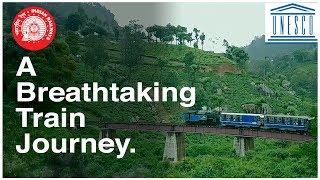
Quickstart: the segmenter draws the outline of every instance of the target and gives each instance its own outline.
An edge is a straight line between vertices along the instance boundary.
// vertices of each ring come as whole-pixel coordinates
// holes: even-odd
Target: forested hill
[[[49,3],[47,8],[55,15],[58,28],[55,40],[46,48],[39,51],[29,52],[19,47],[12,37],[11,25],[13,17],[27,4],[4,3],[3,18],[3,120],[4,127],[3,158],[4,177],[150,177],[291,177],[317,177],[317,141],[303,142],[286,142],[259,138],[255,139],[255,149],[248,153],[246,157],[237,157],[235,150],[232,146],[234,141],[233,137],[216,136],[201,134],[186,134],[186,149],[187,159],[173,165],[163,160],[164,144],[164,134],[149,132],[145,133],[124,131],[116,133],[119,138],[132,138],[132,147],[137,147],[136,153],[117,160],[115,154],[95,153],[46,153],[42,154],[32,153],[17,153],[15,146],[22,143],[25,132],[32,134],[32,138],[56,138],[60,144],[62,138],[99,138],[99,129],[91,126],[84,128],[47,128],[42,125],[37,128],[21,128],[21,117],[14,109],[18,107],[32,107],[37,112],[55,112],[60,113],[62,108],[67,108],[68,112],[83,112],[86,116],[86,125],[114,122],[163,123],[185,123],[181,117],[188,109],[183,108],[178,102],[172,102],[170,96],[168,102],[129,102],[125,103],[115,102],[53,102],[45,97],[43,102],[34,101],[25,103],[17,102],[17,82],[30,81],[37,87],[80,87],[85,83],[97,82],[101,86],[110,87],[111,83],[116,83],[121,87],[135,87],[138,81],[151,87],[156,81],[163,87],[177,87],[192,86],[196,88],[196,102],[194,110],[206,106],[226,112],[238,112],[299,115],[317,116],[316,89],[316,51],[300,52],[281,59],[275,64],[268,59],[258,64],[250,64],[256,72],[248,72],[246,67],[250,61],[247,53],[241,48],[231,45],[225,39],[226,53],[222,54],[202,50],[203,43],[208,43],[204,33],[195,28],[190,33],[183,24],[175,26],[170,24],[164,26],[154,25],[150,27],[144,27],[137,21],[132,21],[122,28],[116,29],[111,25],[104,24],[84,11],[89,4],[81,4],[80,8],[75,5],[76,11],[67,12],[68,3],[54,4]],[[27,73],[20,77],[15,75],[23,56],[29,56],[38,76],[30,77]],[[312,119],[311,133],[316,136],[317,119]],[[71,13],[57,16],[58,12]],[[94,11],[100,11],[101,6],[97,6]],[[187,45],[194,44],[193,49]]]
[[[75,13],[78,11],[79,7],[84,10],[85,14],[90,18],[95,18],[103,24],[105,25],[109,25],[113,27],[119,27],[118,23],[116,22],[114,18],[114,14],[110,12],[111,11],[107,9],[99,3],[91,2],[93,3],[24,3],[23,6],[28,7],[26,6],[34,5],[43,7],[47,9],[57,18],[63,18],[63,19],[67,18],[70,14]],[[11,8],[14,13],[15,11],[14,7],[15,9],[23,4],[17,4],[11,3]]]
[[[245,47],[245,49],[249,55],[250,59],[253,60],[262,59],[266,57],[273,57],[287,55],[292,53],[297,50],[313,49],[317,46],[313,44],[269,44],[265,43],[265,36],[263,35],[255,38],[249,45]]]

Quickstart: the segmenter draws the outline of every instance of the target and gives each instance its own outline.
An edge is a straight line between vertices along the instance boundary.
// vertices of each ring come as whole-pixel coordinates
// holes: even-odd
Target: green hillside
[[[119,137],[132,137],[133,141],[132,147],[138,147],[135,155],[130,155],[121,160],[116,160],[113,155],[97,154],[76,154],[71,164],[63,164],[68,169],[59,170],[59,176],[117,177],[312,177],[316,176],[316,141],[303,143],[258,139],[255,142],[256,148],[244,158],[237,157],[233,148],[233,137],[214,136],[197,134],[193,135],[187,135],[187,159],[177,164],[169,164],[161,161],[164,145],[164,135],[154,133],[122,132]],[[195,84],[197,91],[197,106],[208,105],[215,106],[217,96],[222,98],[222,106],[230,112],[245,112],[240,106],[247,103],[257,103],[262,97],[272,108],[274,113],[286,113],[289,106],[294,106],[300,115],[310,115],[314,103],[302,99],[287,92],[281,85],[281,79],[263,78],[248,74],[243,69],[240,73],[227,72],[222,74],[215,70],[205,72],[200,70],[195,73],[196,79]],[[109,103],[91,103],[67,104],[69,111],[79,110],[85,112],[87,118],[87,122],[94,121],[103,116],[106,121],[127,122],[134,117],[139,117],[139,122],[171,122],[182,123],[181,114],[187,109],[182,109],[178,104],[172,103],[157,104],[153,103]],[[53,176],[55,168],[63,162],[66,157],[58,158],[53,153],[51,158],[57,159],[53,162],[45,155],[18,155],[14,153],[14,144],[23,136],[23,132],[34,131],[30,129],[16,132],[19,123],[16,115],[6,113],[13,112],[12,106],[5,106],[6,131],[5,136],[11,139],[5,146],[5,152],[12,152],[5,157],[5,176]],[[155,81],[159,81],[164,84],[170,84],[173,80],[176,87],[180,87],[189,84],[187,69],[182,68],[160,68],[154,61],[153,65],[143,64],[136,67],[131,80],[123,82],[123,86],[134,86],[137,80],[151,84]],[[95,76],[95,80],[102,84],[108,84],[117,81],[117,77],[126,77],[127,66],[117,63],[105,62],[102,72],[108,72],[108,74],[101,73]],[[89,128],[85,130],[72,131],[63,129],[55,130],[37,130],[36,136],[56,137],[58,131],[61,137],[71,136],[82,137],[97,137],[99,132],[94,129]],[[91,79],[91,70],[79,61],[71,82],[80,84]],[[193,50],[197,57],[212,57],[210,64],[214,69],[222,65],[236,66],[224,57],[216,56],[211,53],[198,50]],[[157,48],[166,49],[160,56],[153,52],[152,56],[180,61],[176,48],[170,51],[171,45],[153,45]],[[276,95],[269,97],[262,94],[253,87],[252,83],[265,85],[273,89]],[[182,52],[187,52],[191,48],[185,47],[179,47]],[[200,64],[204,60],[199,59],[196,64]],[[150,53],[155,51],[150,48]],[[169,53],[168,57],[162,56]],[[36,170],[25,168],[26,166]],[[12,142],[12,138],[17,139]]]

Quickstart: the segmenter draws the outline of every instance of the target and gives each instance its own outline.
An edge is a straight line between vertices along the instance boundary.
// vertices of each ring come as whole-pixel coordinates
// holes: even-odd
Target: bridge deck
[[[222,135],[238,136],[247,137],[258,137],[278,139],[282,140],[299,141],[308,141],[314,139],[310,135],[300,134],[292,132],[285,132],[260,129],[235,128],[225,127],[219,127],[200,125],[181,125],[175,124],[177,125],[171,124],[154,124],[132,123],[106,123],[104,129],[105,130],[129,130],[144,131],[167,132],[174,132],[197,133],[202,133]]]

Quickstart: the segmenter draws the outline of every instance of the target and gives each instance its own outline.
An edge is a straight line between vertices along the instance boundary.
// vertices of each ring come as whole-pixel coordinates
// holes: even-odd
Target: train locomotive
[[[216,111],[210,109],[204,108],[202,110],[194,111],[190,111],[184,114],[183,118],[186,124],[202,124],[206,125],[215,126],[243,128],[257,128],[277,130],[286,131],[302,132],[304,133],[309,131],[310,123],[311,118],[306,116],[277,115],[260,114],[238,113],[228,113],[224,112],[220,113]]]

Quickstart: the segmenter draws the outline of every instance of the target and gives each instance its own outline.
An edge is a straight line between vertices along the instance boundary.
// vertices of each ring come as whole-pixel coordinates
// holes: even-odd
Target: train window
[[[290,118],[286,117],[285,119],[284,117],[285,124],[288,125],[290,124]]]
[[[275,117],[271,118],[273,119],[273,123],[275,123],[276,125],[277,121],[277,118]]]
[[[273,117],[269,117],[269,123],[272,123],[270,124],[274,123],[274,118]]]
[[[241,116],[237,116],[237,121],[242,121],[242,120]]]
[[[257,119],[256,117],[257,121],[261,121],[262,117],[258,116],[257,115]]]
[[[301,119],[298,119],[298,125],[301,125]]]
[[[301,119],[301,125],[304,126],[305,122],[305,120],[303,119]]]
[[[298,125],[297,119],[295,117],[293,120],[293,125]]]
[[[230,121],[231,118],[230,115],[226,115],[226,120]]]
[[[276,120],[276,122],[280,124],[281,122],[282,124],[282,119],[279,117],[277,117]]]

